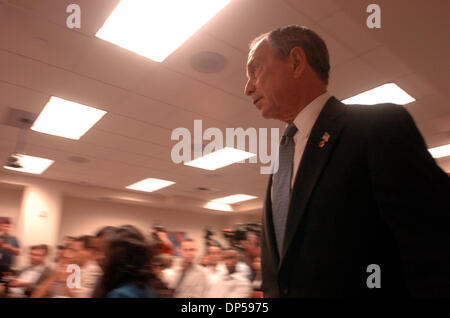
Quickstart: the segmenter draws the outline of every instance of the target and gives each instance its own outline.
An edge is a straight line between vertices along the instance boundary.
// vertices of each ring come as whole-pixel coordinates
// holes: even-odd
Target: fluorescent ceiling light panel
[[[31,128],[32,130],[52,135],[78,140],[96,123],[106,114],[106,112],[95,108],[73,102],[52,96],[36,120]]]
[[[233,210],[232,209],[230,205],[222,203],[212,202],[208,202],[204,207],[208,209],[216,210],[225,211],[229,212]]]
[[[22,172],[36,174],[42,174],[48,167],[54,163],[54,161],[53,160],[37,157],[19,154],[17,156],[19,159],[19,164],[24,168],[14,168],[6,166],[3,167],[6,169]]]
[[[392,103],[396,104],[403,105],[413,102],[415,99],[394,83],[389,83],[377,87],[373,89],[363,92],[355,96],[349,98],[342,101],[345,104],[357,104],[372,105],[382,103]]]
[[[128,186],[125,188],[129,189],[147,192],[152,192],[169,186],[175,183],[175,182],[159,179],[152,178],[148,178]]]
[[[230,0],[143,0],[139,1],[133,0],[122,0],[108,18],[95,36],[155,61],[161,62],[227,5]]]
[[[215,199],[211,201],[217,203],[232,204],[249,200],[256,198],[258,198],[256,196],[241,194],[235,194],[237,195],[232,195],[221,198]]]
[[[442,146],[429,149],[428,149],[431,154],[433,157],[434,158],[439,158],[443,157],[450,156],[450,144],[449,144]]]
[[[257,155],[252,153],[247,152],[237,149],[229,147],[224,148],[201,157],[184,164],[186,165],[203,169],[210,170],[215,170],[249,158]]]

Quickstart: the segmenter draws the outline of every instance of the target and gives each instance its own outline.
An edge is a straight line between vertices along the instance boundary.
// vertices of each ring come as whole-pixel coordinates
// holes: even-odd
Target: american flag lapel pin
[[[331,136],[328,132],[325,132],[322,137],[322,139],[319,144],[319,148],[323,148],[325,145],[329,140]]]

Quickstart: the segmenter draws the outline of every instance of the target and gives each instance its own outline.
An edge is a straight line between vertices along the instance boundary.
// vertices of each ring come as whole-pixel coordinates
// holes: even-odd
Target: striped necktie
[[[286,225],[289,207],[291,190],[291,183],[293,160],[295,145],[293,138],[294,135],[297,131],[297,127],[292,123],[286,127],[279,146],[279,167],[277,172],[273,176],[272,209],[275,234],[279,252],[281,253],[283,245],[284,234]]]

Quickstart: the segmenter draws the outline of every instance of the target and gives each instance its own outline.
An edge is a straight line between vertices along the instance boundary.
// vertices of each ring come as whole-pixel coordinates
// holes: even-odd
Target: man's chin
[[[273,118],[271,113],[266,110],[262,109],[260,110],[261,116],[265,119],[271,119]]]

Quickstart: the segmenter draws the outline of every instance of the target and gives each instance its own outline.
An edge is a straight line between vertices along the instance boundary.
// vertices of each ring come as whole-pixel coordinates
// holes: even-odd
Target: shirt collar
[[[308,136],[321,111],[331,96],[327,91],[321,95],[317,97],[312,101],[303,109],[299,113],[293,121],[298,130],[298,133],[305,136]]]

